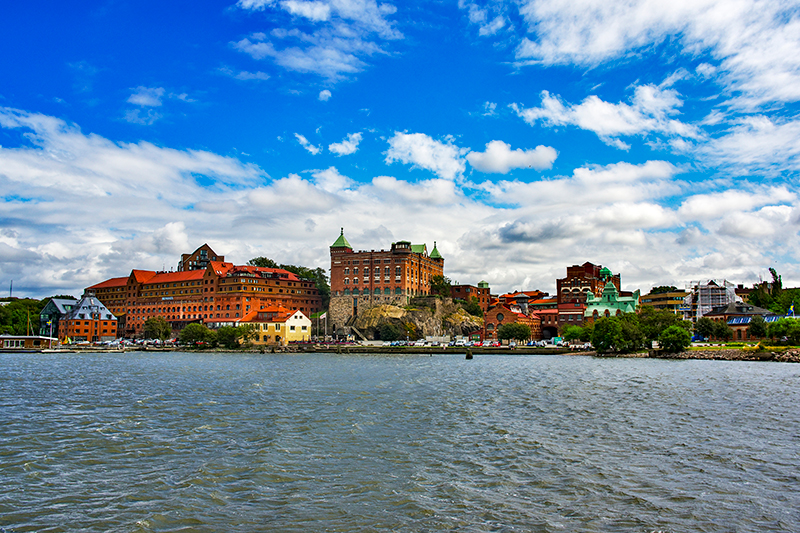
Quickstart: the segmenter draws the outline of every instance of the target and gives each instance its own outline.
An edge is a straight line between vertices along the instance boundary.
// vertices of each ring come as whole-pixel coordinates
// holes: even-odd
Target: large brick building
[[[125,336],[140,335],[146,319],[155,316],[163,316],[174,329],[182,329],[187,323],[198,322],[213,328],[232,324],[249,312],[273,306],[281,306],[290,310],[301,310],[306,316],[321,311],[322,300],[314,281],[300,278],[296,275],[283,269],[236,265],[212,259],[225,259],[215,253],[206,244],[191,254],[182,255],[183,270],[172,272],[133,270],[128,277],[113,278],[87,288],[120,320],[119,333]]]
[[[331,290],[330,319],[335,329],[341,327],[353,316],[357,315],[360,309],[365,309],[383,304],[407,305],[411,297],[430,294],[430,284],[433,277],[444,275],[444,259],[439,253],[435,244],[429,254],[426,244],[413,244],[409,241],[399,241],[392,244],[390,250],[355,251],[346,238],[342,230],[340,236],[330,247],[331,265],[330,278]]]
[[[607,283],[611,282],[618,291],[620,290],[620,274],[612,274],[610,269],[587,262],[581,265],[574,265],[567,268],[566,276],[556,280],[558,304],[558,330],[563,332],[563,328],[569,325],[582,325],[586,308],[587,296],[601,297]]]

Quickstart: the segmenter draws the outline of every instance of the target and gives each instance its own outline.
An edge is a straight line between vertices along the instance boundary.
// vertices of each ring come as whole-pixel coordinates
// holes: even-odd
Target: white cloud
[[[524,168],[532,168],[538,170],[551,168],[557,156],[557,152],[554,148],[541,145],[532,150],[525,150],[519,149],[511,150],[509,145],[500,140],[495,140],[486,144],[486,152],[471,152],[466,155],[467,161],[480,172],[507,174],[511,169]]]
[[[696,127],[681,122],[670,117],[677,114],[682,102],[674,89],[666,89],[652,85],[636,86],[631,104],[621,102],[617,104],[606,102],[594,95],[587,97],[581,104],[566,104],[557,96],[553,96],[547,91],[542,91],[542,107],[525,109],[516,104],[511,105],[519,116],[532,126],[539,121],[546,125],[554,127],[572,125],[593,132],[607,144],[628,150],[629,146],[616,137],[646,134],[651,132],[674,136],[697,138],[700,134]]]
[[[689,148],[709,165],[718,166],[738,174],[759,173],[774,175],[787,171],[797,172],[800,168],[800,120],[774,120],[762,115],[755,115],[739,119],[732,127],[716,138]]]
[[[388,17],[395,13],[396,7],[387,3],[379,4],[374,0],[283,0],[279,2],[260,0],[240,0],[236,6],[248,10],[280,9],[294,15],[292,27],[273,29],[270,34],[274,41],[266,41],[267,35],[259,32],[231,44],[237,49],[256,59],[272,58],[279,66],[289,70],[320,75],[331,81],[338,81],[365,68],[367,58],[384,52],[380,43],[385,41],[401,39],[403,35],[393,27]],[[287,40],[293,43],[285,47],[276,46],[274,40]]]
[[[356,133],[348,134],[347,138],[339,143],[333,143],[328,146],[329,150],[338,156],[354,154],[358,150],[358,146],[362,138],[362,134],[358,132]]]
[[[455,146],[449,137],[446,142],[438,141],[424,134],[418,133],[410,134],[395,132],[394,136],[388,141],[390,146],[386,154],[386,162],[391,163],[398,161],[431,171],[443,179],[454,179],[462,175],[465,169],[465,165],[463,157],[467,150]]]
[[[320,153],[322,149],[321,146],[316,146],[312,144],[301,134],[295,133],[295,137],[296,137],[300,145],[310,153],[313,155],[316,155]]]
[[[320,91],[318,98],[321,101],[328,101],[331,97],[332,96],[331,91],[327,90],[324,90]]]
[[[522,39],[516,51],[517,60],[521,63],[531,62],[549,65],[572,64],[591,66],[642,52],[673,38],[678,39],[688,56],[709,53],[718,65],[701,68],[701,73],[708,73],[716,67],[730,93],[741,93],[736,102],[744,106],[753,106],[772,101],[788,102],[800,99],[800,17],[793,3],[767,0],[683,0],[667,3],[656,0],[633,0],[626,2],[608,2],[604,0],[585,0],[579,7],[559,0],[526,0],[519,6],[530,36]]]
[[[127,100],[128,103],[145,107],[157,107],[163,105],[161,100],[165,92],[165,89],[161,87],[155,88],[151,88],[140,86],[138,86]]]
[[[287,263],[328,268],[330,246],[343,225],[349,241],[359,249],[382,249],[398,238],[438,245],[445,256],[448,276],[466,284],[486,279],[495,291],[537,288],[551,292],[566,266],[592,260],[622,273],[624,289],[646,288],[647,284],[682,284],[690,279],[722,277],[750,284],[766,264],[776,265],[787,284],[798,282],[800,208],[794,187],[736,181],[729,191],[723,182],[680,182],[681,170],[668,162],[655,160],[639,164],[625,162],[577,168],[567,175],[544,179],[473,183],[451,179],[464,171],[464,152],[449,139],[437,141],[421,134],[395,134],[389,147],[398,161],[430,170],[438,175],[412,180],[382,175],[356,181],[334,167],[294,172],[274,180],[258,167],[206,151],[178,150],[146,143],[119,143],[81,130],[54,117],[0,107],[0,128],[19,131],[24,144],[15,148],[0,147],[0,179],[4,226],[0,231],[0,276],[29,289],[31,296],[81,292],[83,288],[108,278],[127,275],[132,268],[160,269],[174,265],[180,255],[206,242],[230,261],[241,263],[262,254]],[[775,249],[783,258],[776,264]]]

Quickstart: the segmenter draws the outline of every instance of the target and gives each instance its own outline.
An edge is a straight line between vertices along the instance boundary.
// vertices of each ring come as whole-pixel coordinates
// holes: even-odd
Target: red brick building
[[[451,297],[455,299],[460,299],[469,302],[473,296],[478,299],[478,304],[485,313],[489,309],[491,302],[491,298],[489,284],[484,281],[480,281],[477,286],[469,285],[453,285],[451,288]]]
[[[278,305],[291,310],[301,310],[306,316],[321,311],[322,300],[314,281],[303,279],[283,269],[248,266],[237,266],[230,263],[210,260],[214,257],[222,258],[205,245],[192,254],[182,254],[182,262],[186,268],[175,272],[161,272],[133,270],[127,278],[113,278],[88,288],[115,314],[120,317],[120,335],[132,336],[141,334],[144,323],[149,317],[162,316],[176,329],[182,329],[187,323],[198,322],[213,328],[223,325],[230,325],[250,311]],[[202,267],[203,257],[208,257],[209,261]]]
[[[430,294],[430,284],[433,277],[444,275],[444,259],[439,253],[435,244],[429,254],[426,244],[413,244],[409,241],[399,241],[392,244],[390,250],[355,251],[345,237],[342,230],[340,236],[330,247],[331,265],[330,281],[331,289],[330,319],[335,328],[341,327],[353,316],[358,314],[359,306],[363,309],[382,304],[406,305],[412,297]]]
[[[68,313],[65,317],[60,320],[59,334],[59,341],[63,342],[68,338],[72,342],[99,342],[112,340],[117,337],[117,319],[111,311],[88,289],[86,294]]]
[[[542,338],[541,321],[537,315],[528,314],[528,310],[525,304],[508,303],[495,306],[486,312],[484,316],[483,340],[498,340],[497,330],[505,324],[516,323],[527,325],[531,328],[531,340],[537,340]]]
[[[561,332],[566,325],[582,325],[584,313],[586,309],[587,294],[591,294],[597,297],[601,296],[607,282],[611,281],[618,291],[620,290],[620,274],[613,275],[610,269],[587,262],[581,265],[574,265],[567,268],[566,277],[556,280],[558,304],[558,328]]]

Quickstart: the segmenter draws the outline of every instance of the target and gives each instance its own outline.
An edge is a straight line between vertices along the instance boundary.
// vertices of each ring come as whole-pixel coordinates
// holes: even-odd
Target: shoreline
[[[26,350],[0,349],[0,353],[103,353],[164,352],[221,353],[244,353],[268,355],[278,353],[327,353],[349,355],[369,355],[373,354],[396,355],[412,355],[461,354],[467,356],[492,355],[517,355],[524,356],[547,355],[586,356],[602,358],[642,358],[684,360],[752,361],[771,362],[800,363],[800,348],[791,348],[780,351],[758,351],[736,348],[721,348],[706,350],[691,350],[670,354],[652,350],[647,352],[599,354],[595,351],[572,351],[567,348],[501,347],[486,348],[482,347],[393,347],[333,344],[309,344],[280,347],[264,347],[229,350],[219,348],[203,350],[195,350],[178,347],[142,347],[118,349],[88,347],[84,348],[73,347],[58,349]]]

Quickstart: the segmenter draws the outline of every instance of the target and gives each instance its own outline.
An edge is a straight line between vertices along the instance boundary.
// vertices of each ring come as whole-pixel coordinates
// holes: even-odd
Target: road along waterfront
[[[4,477],[0,501],[0,527],[8,531],[438,531],[614,531],[727,532],[800,531],[800,413],[800,365],[754,362],[602,358],[537,355],[479,355],[467,362],[462,354],[409,355],[130,353],[0,354],[0,471]]]

